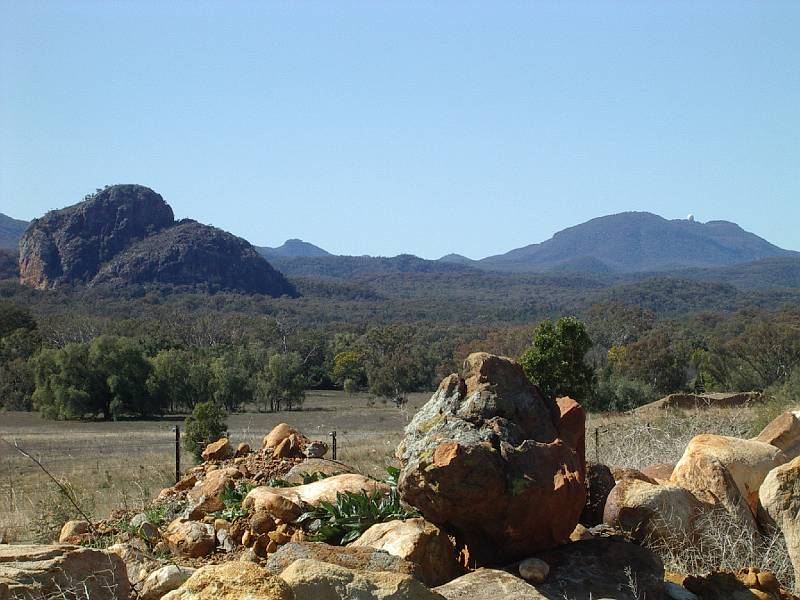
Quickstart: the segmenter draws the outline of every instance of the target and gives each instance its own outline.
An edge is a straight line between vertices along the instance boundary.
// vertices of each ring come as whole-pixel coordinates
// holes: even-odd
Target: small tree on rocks
[[[184,422],[184,448],[199,459],[206,445],[224,436],[227,432],[226,415],[224,409],[211,400],[196,405],[191,415]]]

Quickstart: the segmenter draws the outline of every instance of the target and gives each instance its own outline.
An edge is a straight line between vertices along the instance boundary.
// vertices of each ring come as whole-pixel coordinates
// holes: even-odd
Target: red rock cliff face
[[[147,187],[136,185],[116,185],[99,192],[91,198],[73,206],[47,213],[44,217],[34,220],[23,235],[20,244],[20,280],[22,284],[41,289],[54,288],[75,283],[85,283],[92,279],[100,269],[101,265],[135,242],[173,225],[174,221],[173,212],[160,195]]]
[[[175,222],[172,210],[156,192],[140,185],[115,185],[76,205],[49,213],[31,223],[20,243],[20,282],[43,290],[77,284],[93,286],[122,286],[155,283],[192,286],[199,285],[250,293],[297,296],[294,287],[244,240],[224,231],[189,220]]]

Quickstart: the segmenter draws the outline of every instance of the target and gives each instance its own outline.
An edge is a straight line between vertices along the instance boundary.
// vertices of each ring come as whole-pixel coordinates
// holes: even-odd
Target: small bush
[[[183,444],[185,449],[190,452],[199,460],[206,445],[224,436],[227,432],[226,413],[222,408],[212,401],[196,404],[191,416],[187,417],[184,424],[184,439]]]
[[[586,405],[588,410],[599,412],[606,411],[624,412],[638,407],[657,399],[657,395],[654,389],[648,384],[613,373],[609,373],[600,377],[593,394],[587,400]]]
[[[397,487],[398,470],[394,468],[387,468],[389,475],[387,482],[390,486],[390,492],[387,496],[377,490],[370,495],[363,491],[356,493],[337,493],[336,502],[324,502],[303,514],[295,522],[304,525],[312,540],[337,545],[344,545],[358,538],[372,525],[397,519],[405,519],[417,516],[416,512],[408,510],[401,505]]]

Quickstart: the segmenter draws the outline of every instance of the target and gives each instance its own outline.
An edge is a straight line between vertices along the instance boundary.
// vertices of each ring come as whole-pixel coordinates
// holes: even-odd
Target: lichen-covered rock
[[[417,565],[382,550],[366,547],[344,547],[312,542],[290,542],[280,547],[274,554],[270,555],[267,561],[267,569],[274,573],[280,573],[295,561],[302,559],[308,559],[332,564],[362,572],[389,572],[417,576]]]
[[[217,565],[207,565],[197,570],[177,589],[163,596],[162,600],[297,600],[288,585],[283,581],[256,564],[237,561],[230,561]]]
[[[374,525],[365,531],[358,539],[351,543],[348,547],[364,547],[382,550],[415,564],[422,581],[430,587],[441,585],[461,575],[463,571],[456,559],[455,549],[448,536],[437,527],[421,518],[414,518],[405,520],[396,520]]]
[[[477,565],[513,560],[556,545],[567,539],[577,523],[585,502],[582,410],[566,404],[562,409],[553,401],[546,400],[528,380],[519,364],[511,359],[477,352],[466,359],[462,376],[454,375],[445,378],[429,402],[414,416],[396,453],[402,462],[399,489],[403,499],[420,510],[426,519],[455,533],[468,548],[470,561]]]
[[[291,589],[297,599],[332,600],[346,599],[371,600],[442,600],[441,596],[430,590],[417,580],[408,575],[383,571],[357,571],[327,562],[305,559],[298,559],[286,568],[279,576]]]
[[[111,552],[68,545],[18,545],[0,544],[0,582],[4,582],[9,597],[15,600],[37,600],[41,598],[73,598],[79,600],[129,600],[130,587],[124,563],[119,556]]]

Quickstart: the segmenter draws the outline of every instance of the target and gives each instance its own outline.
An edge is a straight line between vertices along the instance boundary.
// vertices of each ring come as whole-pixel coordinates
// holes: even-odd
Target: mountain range
[[[669,220],[649,212],[627,212],[596,218],[556,233],[551,239],[512,250],[506,253],[475,260],[453,253],[436,260],[427,260],[408,254],[393,257],[339,256],[300,239],[290,239],[278,247],[254,247],[257,252],[280,271],[289,276],[350,278],[368,274],[409,273],[465,273],[477,271],[491,271],[513,273],[531,273],[564,272],[617,275],[655,273],[671,274],[680,273],[690,278],[708,276],[708,270],[723,273],[725,277],[745,281],[759,280],[757,274],[765,270],[767,279],[789,275],[790,279],[800,267],[800,253],[783,249],[729,221],[698,222],[693,219]],[[0,214],[0,247],[15,248],[27,224]]]

